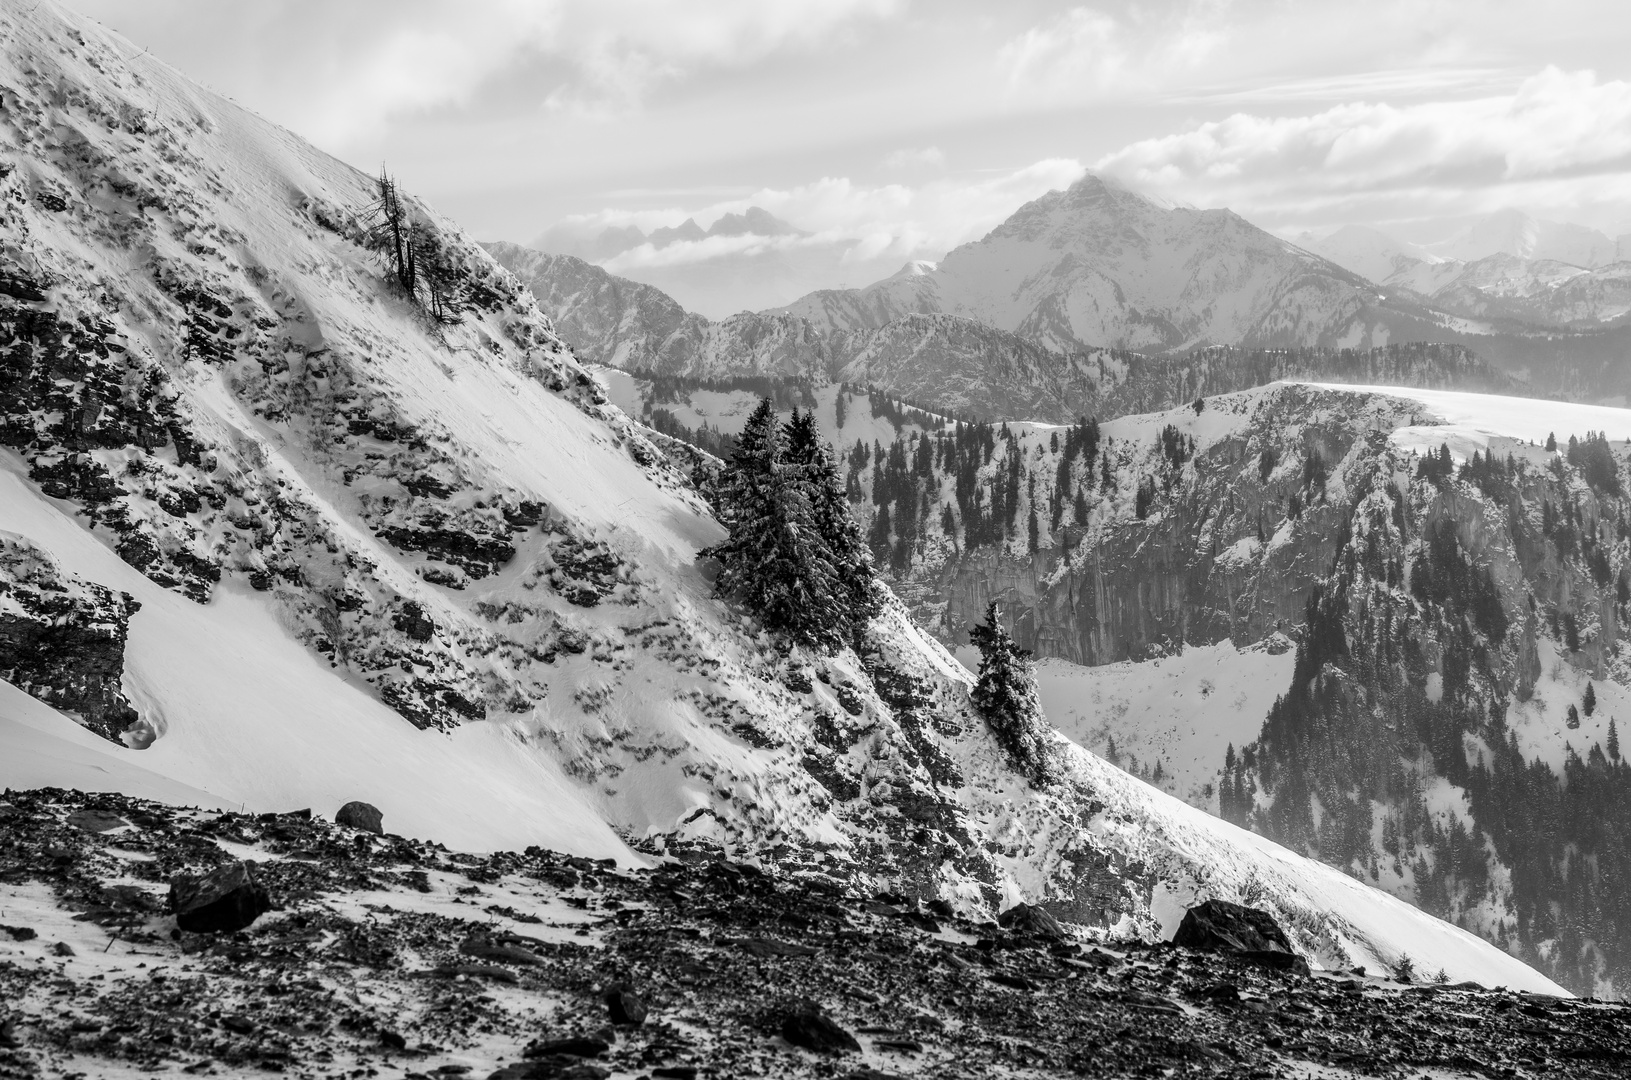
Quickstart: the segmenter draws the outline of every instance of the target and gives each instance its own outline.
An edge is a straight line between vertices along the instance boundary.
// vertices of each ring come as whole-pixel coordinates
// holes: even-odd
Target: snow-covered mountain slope
[[[1526,259],[1499,253],[1464,266],[1460,273],[1431,292],[1432,303],[1448,311],[1480,318],[1514,319],[1542,326],[1587,329],[1623,319],[1631,310],[1631,262],[1616,262],[1590,270],[1556,260]]]
[[[626,860],[673,837],[705,840],[788,867],[989,913],[1023,897],[1103,933],[1155,936],[1196,895],[1250,900],[1275,914],[1316,962],[1384,964],[1407,952],[1429,971],[1551,993],[1557,987],[1495,948],[1327,869],[1214,821],[1062,742],[1063,780],[1043,792],[1027,786],[969,703],[969,675],[893,601],[852,648],[830,657],[787,646],[714,597],[697,553],[724,535],[704,503],[568,352],[532,296],[457,228],[428,208],[194,85],[119,37],[46,3],[0,9],[1,247],[0,258],[0,530],[48,557],[8,558],[6,586],[58,580],[73,599],[64,616],[88,645],[123,637],[119,685],[134,715],[101,728],[113,774],[263,811],[375,801],[392,829],[479,849],[538,845]],[[8,692],[0,783],[83,777],[84,729],[64,710],[43,715]],[[103,672],[66,664],[29,687],[67,706]],[[20,604],[0,612],[9,632],[39,615]]]
[[[1363,226],[1346,226],[1322,238],[1306,234],[1297,238],[1299,245],[1377,284],[1406,288],[1423,295],[1431,295],[1461,273],[1464,262],[1435,254],[1420,246],[1399,240],[1377,229]]]
[[[1442,240],[1426,245],[1429,251],[1442,257],[1468,263],[1503,254],[1527,260],[1559,261],[1584,268],[1600,267],[1623,257],[1618,254],[1615,241],[1600,231],[1585,226],[1537,219],[1522,211],[1509,209],[1494,212],[1472,221]]]
[[[865,289],[814,293],[783,309],[807,318],[824,330],[872,327],[913,312],[941,311],[968,316],[1066,353],[1088,345],[1159,351],[1206,345],[1365,345],[1386,343],[1394,315],[1364,278],[1262,231],[1229,211],[1167,207],[1093,175],[1027,204],[982,240],[956,248],[928,272],[905,271]]]
[[[1453,244],[1445,250],[1489,251],[1474,259],[1451,258],[1396,239],[1376,229],[1350,225],[1324,238],[1300,237],[1299,244],[1386,288],[1410,290],[1446,313],[1486,320],[1516,321],[1540,326],[1588,329],[1623,318],[1631,309],[1631,264],[1616,260],[1615,246],[1605,237],[1587,230],[1546,232],[1538,221],[1501,219],[1492,233],[1477,243]]]
[[[1324,236],[1304,234],[1296,238],[1298,245],[1378,284],[1400,284],[1428,294],[1436,287],[1431,283],[1446,271],[1453,276],[1461,265],[1460,261],[1433,254],[1420,246],[1399,240],[1375,228],[1351,225]]]
[[[550,255],[514,244],[498,243],[485,245],[494,258],[526,285],[551,316],[557,331],[581,359],[647,375],[678,376],[704,381],[770,377],[824,381],[832,366],[829,346],[804,320],[784,315],[744,313],[716,322],[686,311],[659,289],[613,275],[595,265],[570,255]]]

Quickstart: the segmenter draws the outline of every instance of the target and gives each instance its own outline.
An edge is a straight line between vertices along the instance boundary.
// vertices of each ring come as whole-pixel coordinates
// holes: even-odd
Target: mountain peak
[[[763,208],[751,205],[741,214],[727,213],[720,217],[708,230],[708,235],[732,236],[737,235],[776,236],[783,235],[800,235],[802,231],[790,223],[778,218]]]

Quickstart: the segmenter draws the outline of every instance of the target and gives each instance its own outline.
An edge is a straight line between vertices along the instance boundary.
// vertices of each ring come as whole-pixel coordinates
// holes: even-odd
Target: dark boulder
[[[1021,903],[997,915],[999,925],[1013,933],[1058,940],[1066,936],[1064,929],[1054,916],[1039,906]]]
[[[537,1040],[527,1046],[523,1053],[524,1058],[533,1059],[558,1057],[593,1058],[606,1054],[612,1048],[609,1039],[595,1035],[578,1035],[548,1040]]]
[[[649,1010],[644,999],[629,982],[620,982],[608,988],[603,996],[612,1023],[618,1025],[639,1025],[644,1023]]]
[[[821,1053],[859,1052],[861,1048],[857,1040],[828,1016],[812,1001],[800,1001],[785,1017],[781,1025],[781,1035],[787,1042],[805,1049]]]
[[[335,819],[337,824],[382,835],[383,831],[382,824],[383,816],[381,811],[371,804],[359,801],[351,801],[342,806],[336,814]]]
[[[261,915],[271,910],[271,901],[267,890],[255,880],[250,864],[238,860],[203,876],[177,875],[170,882],[169,902],[181,930],[201,933],[234,932],[247,928]]]
[[[1276,951],[1283,953],[1294,952],[1289,940],[1272,916],[1260,910],[1220,900],[1209,900],[1187,911],[1173,940],[1176,945],[1197,950],[1248,953]]]

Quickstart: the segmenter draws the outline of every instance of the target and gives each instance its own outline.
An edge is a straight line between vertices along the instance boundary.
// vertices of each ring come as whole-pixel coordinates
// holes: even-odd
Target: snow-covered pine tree
[[[836,652],[877,609],[876,587],[863,551],[858,558],[851,549],[860,546],[859,533],[848,521],[843,490],[823,443],[812,450],[807,444],[814,422],[795,412],[793,423],[784,434],[769,399],[763,399],[749,419],[720,480],[717,498],[720,517],[731,533],[723,543],[705,552],[723,563],[715,592],[738,600],[762,620],[767,628],[813,647]],[[789,433],[798,440],[795,461],[789,453]],[[843,553],[836,555],[828,541],[831,533]],[[855,579],[864,570],[864,583]]]
[[[815,526],[831,558],[834,573],[841,586],[841,601],[844,611],[843,632],[852,636],[866,626],[880,611],[881,592],[860,527],[850,513],[845,489],[829,446],[812,412],[801,414],[795,409],[787,428],[785,460],[807,488]]]
[[[995,600],[988,605],[984,623],[970,629],[970,640],[981,652],[979,676],[971,699],[1016,768],[1037,788],[1047,787],[1058,780],[1062,772],[1052,737],[1052,730],[1041,713],[1034,673],[1029,662],[1030,651],[1018,648],[1002,625]]]

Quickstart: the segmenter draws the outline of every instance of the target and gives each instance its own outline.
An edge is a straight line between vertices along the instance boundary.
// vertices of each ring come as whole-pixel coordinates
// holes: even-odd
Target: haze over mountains
[[[1506,319],[1543,326],[1589,330],[1620,324],[1631,311],[1631,233],[1613,240],[1601,233],[1578,226],[1539,221],[1517,212],[1502,212],[1477,221],[1444,241],[1426,246],[1405,242],[1375,228],[1350,226],[1323,237],[1299,236],[1298,243],[1381,285],[1408,290],[1443,310],[1480,319]]]
[[[528,244],[536,250],[582,258],[608,270],[662,289],[690,310],[720,320],[738,312],[778,307],[832,280],[866,283],[894,270],[893,259],[858,252],[854,237],[811,234],[754,205],[738,213],[726,212],[704,229],[693,216],[676,225],[644,230],[637,225],[603,226],[567,220],[551,227]]]

